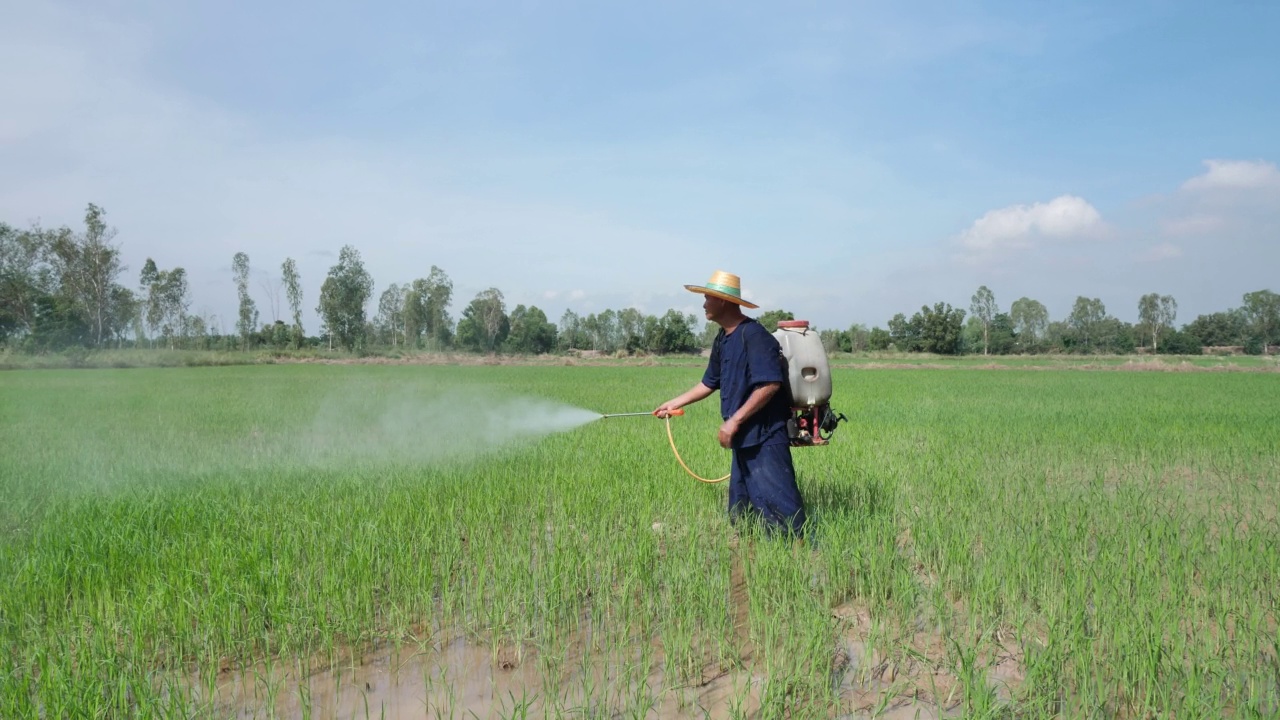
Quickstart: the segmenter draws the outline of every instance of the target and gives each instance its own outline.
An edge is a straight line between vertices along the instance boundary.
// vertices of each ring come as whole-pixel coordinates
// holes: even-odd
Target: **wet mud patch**
[[[833,614],[840,624],[836,663],[836,689],[841,705],[854,711],[846,718],[880,718],[888,720],[964,717],[976,708],[1010,707],[1016,691],[1025,678],[1022,650],[1011,639],[998,633],[979,649],[969,650],[950,642],[939,632],[921,620],[908,628],[891,631],[875,627],[871,615],[866,609],[854,604],[846,604],[834,609]]]
[[[191,700],[203,716],[234,718],[385,718],[389,720],[427,718],[600,717],[689,718],[758,717],[766,678],[743,666],[731,666],[709,659],[693,675],[668,670],[659,642],[625,648],[597,648],[587,633],[573,635],[554,659],[543,654],[536,647],[503,642],[483,643],[460,635],[435,643],[374,649],[336,661],[321,658],[264,663],[245,669],[222,668],[212,686],[189,677]]]
[[[911,651],[884,652],[872,649],[870,616],[847,607],[840,608],[831,622],[840,635],[830,650],[834,654],[829,699],[816,705],[784,697],[785,683],[770,679],[750,624],[748,574],[739,553],[734,553],[726,595],[732,650],[698,645],[691,656],[668,657],[659,639],[636,643],[634,633],[603,631],[589,619],[554,643],[521,642],[439,631],[425,643],[375,647],[363,652],[259,664],[250,668],[220,668],[215,682],[189,677],[191,700],[201,716],[236,718],[439,718],[590,717],[730,719],[771,717],[934,718],[958,716],[957,680],[941,669],[940,648],[919,637]]]

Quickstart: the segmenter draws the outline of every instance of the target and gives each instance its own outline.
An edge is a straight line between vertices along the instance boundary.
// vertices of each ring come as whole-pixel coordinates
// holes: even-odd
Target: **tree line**
[[[885,328],[856,325],[845,331],[823,331],[821,335],[828,350],[849,352],[887,350],[944,354],[1039,354],[1044,353],[1125,354],[1140,352],[1171,354],[1201,354],[1207,350],[1261,354],[1280,345],[1280,295],[1266,289],[1243,294],[1241,307],[1200,316],[1176,329],[1177,303],[1174,297],[1151,292],[1138,298],[1138,323],[1128,323],[1109,314],[1101,298],[1077,297],[1067,318],[1052,321],[1045,306],[1037,300],[1021,296],[1002,312],[991,289],[981,285],[972,297],[968,313],[945,302],[923,306],[909,318],[903,312],[893,316]]]
[[[537,306],[520,304],[509,311],[499,288],[483,289],[464,307],[456,322],[450,315],[454,285],[444,270],[433,265],[425,277],[388,285],[380,295],[372,318],[366,312],[376,287],[356,248],[345,245],[321,284],[316,311],[322,322],[317,335],[307,335],[302,322],[304,291],[295,260],[288,258],[263,283],[272,318],[264,323],[251,291],[250,257],[241,251],[231,258],[238,311],[233,328],[225,330],[218,318],[192,314],[187,272],[181,267],[164,269],[147,257],[134,288],[126,286],[115,229],[106,226],[104,209],[90,203],[85,212],[83,229],[30,227],[21,230],[0,221],[0,345],[21,351],[43,352],[82,347],[132,347],[227,350],[328,348],[355,351],[387,348],[533,354],[590,350],[601,353],[686,353],[708,347],[716,327],[673,309],[654,316],[629,307],[581,316],[567,309],[555,324]],[[1078,297],[1067,317],[1054,322],[1041,302],[1023,296],[1002,311],[992,291],[984,285],[972,296],[968,312],[942,301],[911,314],[897,313],[881,328],[856,324],[845,330],[825,329],[819,333],[828,352],[895,351],[945,354],[1130,353],[1137,351],[1198,355],[1205,348],[1229,348],[1257,355],[1280,343],[1280,296],[1266,289],[1244,294],[1239,307],[1200,316],[1178,329],[1176,299],[1153,292],[1138,299],[1138,323],[1130,324],[1110,315],[1100,298]],[[768,310],[758,317],[768,330],[795,315],[785,310]],[[287,301],[288,315],[282,317],[281,288]]]
[[[231,265],[238,309],[233,328],[225,330],[217,317],[193,314],[186,270],[182,267],[162,268],[150,257],[144,262],[136,288],[126,286],[116,231],[105,224],[105,210],[91,203],[86,210],[84,231],[42,228],[37,224],[23,230],[0,222],[0,345],[21,351],[44,352],[75,348],[127,347],[231,350],[324,348],[360,351],[376,348],[404,348],[533,354],[575,351],[670,353],[697,352],[702,348],[697,317],[671,310],[658,317],[630,308],[585,316],[566,310],[558,325],[550,322],[542,308],[520,304],[510,311],[497,287],[481,291],[465,306],[456,322],[449,315],[454,285],[444,270],[433,265],[426,277],[389,285],[381,294],[373,317],[366,316],[375,285],[354,246],[344,246],[321,284],[316,312],[322,320],[318,335],[307,335],[302,322],[304,291],[295,260],[286,257],[277,276],[262,281],[273,318],[265,323],[252,293],[250,257],[242,251],[234,254]],[[282,317],[278,291],[284,289],[290,315]]]

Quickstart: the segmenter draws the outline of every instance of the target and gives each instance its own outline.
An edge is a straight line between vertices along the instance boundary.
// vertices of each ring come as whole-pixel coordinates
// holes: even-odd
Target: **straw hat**
[[[740,280],[739,276],[717,270],[705,285],[685,285],[686,290],[726,300],[748,308],[758,308],[758,306],[743,299],[741,295]]]

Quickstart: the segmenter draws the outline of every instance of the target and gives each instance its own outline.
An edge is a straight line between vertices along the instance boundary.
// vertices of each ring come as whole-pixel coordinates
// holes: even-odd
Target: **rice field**
[[[0,718],[248,717],[629,718],[677,717],[1266,718],[1280,716],[1280,518],[1280,383],[1274,373],[836,369],[834,407],[848,416],[831,446],[793,451],[813,530],[803,544],[728,525],[724,486],[695,483],[675,463],[661,421],[649,418],[594,420],[592,414],[648,410],[698,381],[698,367],[413,366],[278,365],[171,369],[9,371],[0,378]],[[671,423],[685,461],[706,476],[726,473],[728,454],[714,442],[719,406],[713,397]]]

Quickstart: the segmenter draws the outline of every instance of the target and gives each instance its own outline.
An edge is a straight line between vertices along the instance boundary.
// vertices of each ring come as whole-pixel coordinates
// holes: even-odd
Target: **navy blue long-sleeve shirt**
[[[744,405],[753,391],[763,384],[785,381],[785,369],[779,343],[763,326],[753,319],[747,318],[736,327],[732,333],[722,334],[714,345],[702,382],[707,388],[720,391],[722,419],[727,420]],[[790,415],[789,401],[780,391],[763,407],[742,423],[731,444],[734,449],[788,442],[786,423]]]

